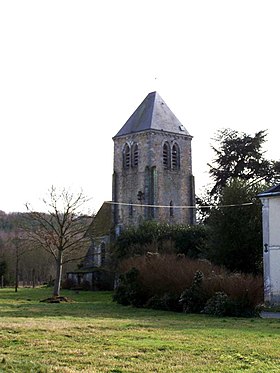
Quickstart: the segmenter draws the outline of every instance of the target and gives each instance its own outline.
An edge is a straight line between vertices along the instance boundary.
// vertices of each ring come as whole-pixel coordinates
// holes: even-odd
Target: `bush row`
[[[116,241],[114,246],[113,251],[117,259],[129,258],[135,255],[143,255],[148,251],[155,250],[161,253],[165,252],[180,253],[187,255],[192,258],[200,258],[205,256],[208,233],[207,227],[203,225],[195,225],[189,226],[177,224],[178,225],[172,225],[165,223],[160,223],[153,221],[145,221],[137,227],[130,227],[123,231]]]
[[[256,306],[263,302],[263,282],[261,276],[255,276],[246,274],[229,273],[224,269],[204,260],[194,260],[180,255],[168,254],[162,255],[150,253],[148,255],[124,260],[121,265],[119,279],[114,295],[114,300],[124,305],[128,305],[179,312],[194,313],[203,313],[222,316],[251,316],[255,314]]]

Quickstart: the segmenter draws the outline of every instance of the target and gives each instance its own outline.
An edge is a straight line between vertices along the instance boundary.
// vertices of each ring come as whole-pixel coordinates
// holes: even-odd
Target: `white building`
[[[280,184],[279,184],[258,195],[262,202],[263,235],[263,245],[264,249],[263,253],[264,275],[264,298],[265,302],[271,305],[280,305]]]

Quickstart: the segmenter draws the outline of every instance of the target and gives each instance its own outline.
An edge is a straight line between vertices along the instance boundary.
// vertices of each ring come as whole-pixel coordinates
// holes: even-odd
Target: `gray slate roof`
[[[280,194],[280,184],[277,185],[270,188],[266,191],[262,192],[263,193],[258,194],[258,197],[262,197],[279,196]]]
[[[118,137],[132,133],[140,132],[150,130],[164,131],[178,134],[190,136],[188,132],[172,112],[157,92],[153,92],[148,94],[148,95],[123,126],[120,130],[114,137]]]

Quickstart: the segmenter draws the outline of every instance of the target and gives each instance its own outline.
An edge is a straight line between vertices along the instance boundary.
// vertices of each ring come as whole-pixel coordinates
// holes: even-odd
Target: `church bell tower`
[[[195,210],[191,206],[195,206],[194,179],[192,173],[191,144],[192,137],[171,111],[157,92],[151,92],[144,100],[114,137],[114,166],[112,199],[114,203],[114,223],[117,230],[132,225],[136,226],[144,220],[154,220],[174,224],[195,224]]]

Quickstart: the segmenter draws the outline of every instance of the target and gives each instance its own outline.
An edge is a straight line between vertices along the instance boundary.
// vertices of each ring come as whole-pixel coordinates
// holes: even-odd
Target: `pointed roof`
[[[88,229],[87,234],[93,238],[102,237],[100,236],[110,235],[112,231],[114,225],[113,220],[113,205],[112,205],[108,203],[104,202],[101,207],[98,211],[93,219],[93,220]]]
[[[263,192],[259,194],[258,193],[258,197],[269,197],[280,196],[280,184],[279,184],[275,186],[274,186]]]
[[[188,132],[172,112],[157,92],[153,92],[148,94],[148,95],[123,126],[120,130],[114,137],[117,137],[133,133],[151,130],[163,131],[190,136]]]

